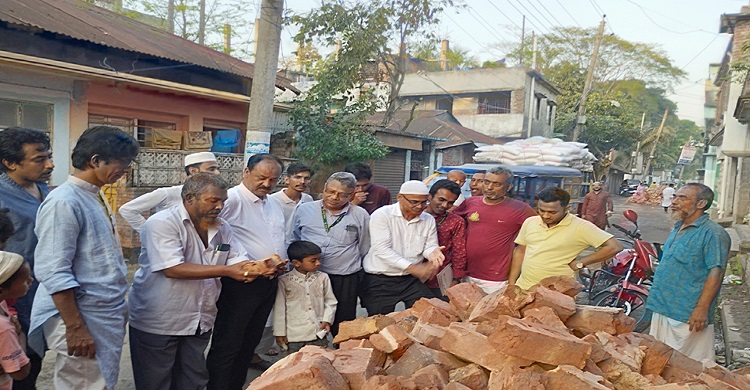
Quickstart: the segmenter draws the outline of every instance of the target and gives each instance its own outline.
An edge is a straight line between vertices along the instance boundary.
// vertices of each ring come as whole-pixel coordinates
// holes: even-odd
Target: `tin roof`
[[[80,0],[1,0],[0,5],[0,21],[20,26],[32,27],[49,32],[100,45],[144,54],[233,74],[252,79],[254,75],[254,65],[133,19]],[[276,86],[285,89],[298,90],[286,79],[277,75]]]
[[[415,110],[413,114],[414,116],[408,124],[409,119],[412,114],[410,110],[397,111],[386,129],[428,136],[446,140],[437,144],[441,148],[465,144],[469,142],[484,144],[499,144],[503,142],[496,139],[476,131],[462,126],[449,112],[442,110]],[[378,126],[382,120],[384,112],[377,112],[367,119],[367,124]]]

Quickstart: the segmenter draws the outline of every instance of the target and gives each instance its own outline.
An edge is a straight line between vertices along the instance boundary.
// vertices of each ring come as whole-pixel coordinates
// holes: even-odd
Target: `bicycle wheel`
[[[651,319],[651,315],[650,311],[646,309],[646,302],[647,296],[640,292],[632,290],[623,290],[620,298],[618,299],[619,288],[612,292],[609,288],[594,297],[595,306],[606,307],[611,307],[622,308],[627,315],[636,320],[635,332],[643,332],[649,330]]]

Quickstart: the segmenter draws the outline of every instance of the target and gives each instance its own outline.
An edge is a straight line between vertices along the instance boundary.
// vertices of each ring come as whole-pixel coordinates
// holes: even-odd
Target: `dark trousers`
[[[356,317],[357,303],[360,292],[360,288],[361,282],[364,276],[364,271],[361,270],[353,274],[347,275],[338,275],[328,274],[331,284],[332,291],[338,302],[336,309],[334,322],[331,326],[331,334],[335,337],[338,333],[339,325],[341,322],[354,320]]]
[[[209,373],[208,389],[223,390],[242,390],[254,352],[262,336],[266,322],[273,307],[278,283],[277,279],[271,279],[260,277],[249,283],[239,282],[226,277],[221,279],[222,285],[222,290],[217,303],[218,312],[214,327],[214,334],[208,355],[207,362]]]
[[[13,380],[13,390],[36,390],[36,381],[41,371],[42,362],[42,358],[31,350],[30,348],[27,348],[26,354],[30,361],[30,371],[28,376],[22,380],[18,381]]]
[[[362,301],[369,315],[382,314],[387,314],[393,312],[398,302],[404,302],[406,308],[410,308],[415,302],[421,298],[434,298],[435,296],[429,287],[428,287],[418,279],[410,275],[400,276],[389,276],[365,273],[365,276],[362,297]]]
[[[159,335],[141,331],[129,326],[129,336],[131,357],[135,386],[139,390],[190,390],[204,390],[208,381],[208,372],[204,355],[205,350],[208,345],[211,335],[210,331],[205,333],[188,336],[179,336]]]
[[[447,296],[443,295],[441,290],[438,286],[438,288],[430,288],[431,292],[432,291],[434,296],[444,301],[449,302],[449,300]]]

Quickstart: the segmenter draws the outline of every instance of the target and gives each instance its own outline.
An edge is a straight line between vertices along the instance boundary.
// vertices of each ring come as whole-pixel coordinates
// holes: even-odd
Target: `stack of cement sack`
[[[528,290],[513,286],[489,295],[474,285],[462,283],[447,289],[449,303],[436,298],[418,300],[411,309],[400,312],[361,318],[341,324],[339,333],[334,341],[341,347],[337,351],[311,345],[280,360],[251,383],[247,390],[420,390],[424,389],[457,390],[546,390],[611,389],[750,389],[750,377],[740,372],[730,371],[713,363],[707,365],[691,359],[648,335],[633,332],[635,321],[616,308],[576,305],[574,297],[584,287],[574,279],[567,277],[550,277]]]
[[[593,154],[589,152],[585,143],[573,142],[565,142],[558,138],[547,138],[537,136],[527,139],[516,140],[502,145],[490,145],[479,147],[474,157],[475,162],[486,162],[499,163],[505,165],[527,165],[567,167],[589,172],[593,168],[592,163],[597,160]]]

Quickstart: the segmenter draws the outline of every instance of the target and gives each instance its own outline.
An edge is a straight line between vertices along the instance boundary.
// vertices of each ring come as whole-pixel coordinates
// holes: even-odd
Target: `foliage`
[[[732,76],[732,81],[739,83],[745,83],[750,72],[750,50],[750,40],[747,40],[742,44],[741,49],[741,58],[735,60],[730,64],[730,68]]]
[[[424,70],[431,72],[442,70],[441,61],[441,54],[438,45],[441,40],[425,40],[409,45],[409,52],[411,56],[425,63]],[[475,56],[471,55],[468,49],[453,44],[446,53],[448,65],[447,69],[460,69],[475,68],[479,67],[479,63]]]
[[[306,71],[313,75],[317,83],[293,104],[291,115],[293,125],[298,131],[297,143],[299,156],[307,160],[329,165],[356,160],[382,159],[389,151],[374,135],[372,131],[364,126],[367,116],[373,113],[376,107],[385,107],[388,113],[382,124],[386,125],[398,108],[396,101],[406,70],[406,43],[411,40],[434,37],[431,29],[438,21],[438,14],[453,0],[360,0],[353,2],[342,0],[323,1],[321,6],[305,14],[294,14],[287,20],[300,29],[294,38],[298,45],[307,48],[314,46],[337,47],[328,57],[307,64]]]

